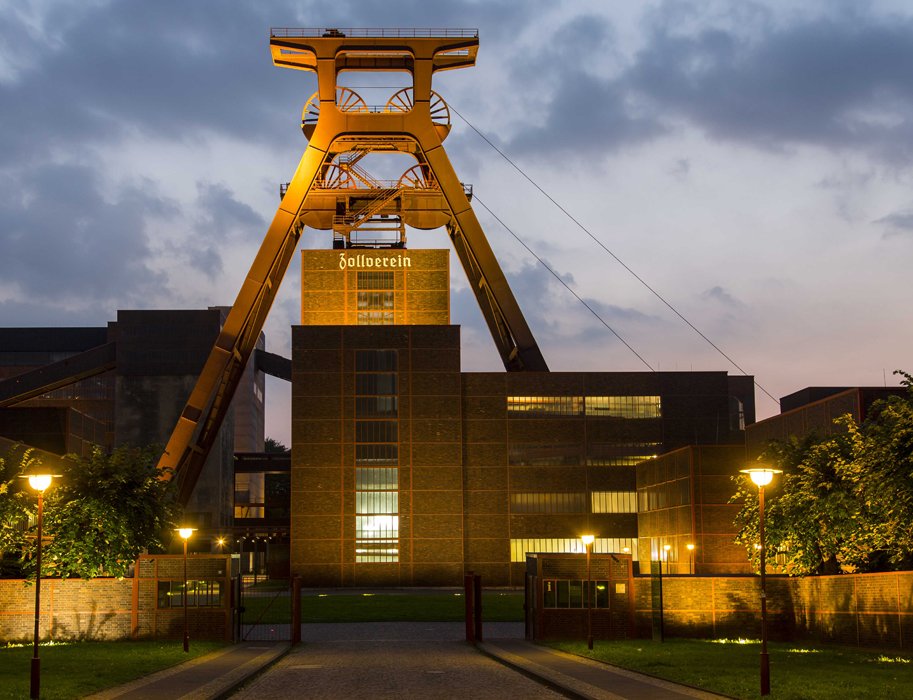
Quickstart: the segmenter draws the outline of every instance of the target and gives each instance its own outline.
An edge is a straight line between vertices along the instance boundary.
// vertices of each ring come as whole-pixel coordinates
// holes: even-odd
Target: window
[[[663,450],[660,442],[629,442],[627,443],[595,443],[587,446],[587,466],[633,466],[645,460],[653,458]]]
[[[543,608],[586,608],[586,599],[587,581],[581,580],[543,579]],[[609,582],[605,580],[593,580],[589,582],[592,587],[591,599],[594,608],[609,608]]]
[[[222,581],[202,580],[187,582],[187,607],[222,607],[223,603]],[[163,581],[159,580],[157,589],[157,607],[161,609],[183,607],[184,582],[180,581]]]
[[[394,443],[398,441],[398,422],[394,420],[372,420],[366,421],[356,420],[355,425],[355,440],[359,443]]]
[[[392,311],[357,311],[356,320],[357,325],[394,325],[394,315]]]
[[[541,416],[572,415],[581,415],[583,407],[582,397],[562,396],[507,396],[507,410],[509,414]]]
[[[399,553],[398,544],[398,423],[397,370],[398,356],[396,350],[361,350],[355,352],[355,415],[354,428],[355,470],[355,563],[380,563],[397,562]],[[388,284],[392,290],[392,273],[380,272],[363,273],[359,272],[359,283]],[[359,308],[385,308],[384,294],[365,293],[359,292]],[[358,313],[389,313],[392,324],[392,312],[371,312]],[[379,277],[361,278],[362,274]],[[392,291],[388,299],[392,308]]]
[[[355,487],[356,491],[394,491],[398,489],[398,469],[394,468],[365,468],[357,467],[355,471]]]
[[[380,417],[397,416],[398,406],[397,396],[367,396],[369,397],[357,396],[355,402],[356,417]]]
[[[636,492],[591,492],[592,513],[637,513],[637,499]]]
[[[635,419],[661,418],[661,402],[659,396],[599,396],[591,397],[587,396],[585,400],[587,416]]]
[[[363,374],[356,374],[356,394],[361,395],[393,395],[397,393],[397,374],[393,373],[367,373]]]
[[[582,450],[580,444],[570,443],[546,443],[542,444],[530,443],[510,444],[508,457],[510,466],[580,466],[582,455]]]
[[[519,514],[534,513],[540,514],[563,513],[586,513],[586,493],[579,493],[512,493],[510,499],[510,505],[511,513]]]
[[[511,539],[511,562],[526,562],[526,553],[574,553],[585,554],[585,547],[579,538],[545,538]],[[595,539],[592,551],[599,554],[614,553],[630,553],[635,560],[637,559],[637,538],[600,538]]]
[[[355,366],[356,372],[392,372],[397,370],[397,350],[360,350],[355,352]]]
[[[357,465],[394,466],[398,464],[398,444],[355,444],[355,461]]]
[[[393,292],[357,292],[357,309],[362,310],[392,310],[394,307],[394,297]]]
[[[357,271],[356,283],[358,290],[394,290],[394,273],[391,271]]]
[[[687,505],[691,503],[691,485],[689,479],[678,479],[676,480],[638,489],[638,504],[640,512],[645,512]]]

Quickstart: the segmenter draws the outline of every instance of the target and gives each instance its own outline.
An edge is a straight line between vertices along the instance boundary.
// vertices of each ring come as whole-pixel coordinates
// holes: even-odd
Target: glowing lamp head
[[[189,539],[192,535],[196,528],[189,528],[185,527],[183,528],[178,528],[177,531],[181,538],[185,540],[185,541]]]
[[[741,473],[748,474],[753,483],[760,487],[766,486],[770,484],[774,476],[774,475],[782,473],[782,470],[775,469],[764,467],[758,468],[751,468],[740,470]]]
[[[671,545],[667,544],[666,543],[663,547],[664,551],[668,552],[669,551],[671,550]]]
[[[33,474],[28,476],[29,485],[35,490],[39,492],[44,492],[50,485],[54,476],[50,474]]]
[[[585,546],[589,547],[593,544],[595,540],[595,536],[590,534],[586,534],[581,536],[581,540]]]
[[[686,543],[686,548],[688,551],[692,551],[695,549],[695,545],[692,543],[688,543],[687,545]]]

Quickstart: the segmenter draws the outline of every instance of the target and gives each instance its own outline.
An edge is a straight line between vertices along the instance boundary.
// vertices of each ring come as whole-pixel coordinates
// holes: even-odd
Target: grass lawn
[[[192,641],[189,653],[184,653],[180,640],[167,642],[137,641],[107,642],[85,642],[39,646],[41,665],[41,697],[51,699],[79,698],[105,688],[124,683],[223,647],[224,643],[216,642]],[[30,644],[25,646],[0,646],[0,698],[20,699],[29,697],[30,666],[33,649]]]
[[[465,601],[462,593],[449,592],[415,594],[385,593],[380,592],[373,594],[322,594],[302,593],[302,622],[442,621],[464,621]],[[483,620],[488,621],[523,621],[523,592],[483,592]],[[265,623],[287,622],[290,618],[290,599],[286,597],[273,598],[251,596],[244,599],[245,612],[244,623],[253,623],[259,620]]]
[[[863,698],[867,700],[913,698],[913,665],[911,654],[803,644],[770,643],[771,699],[776,700],[833,700],[837,698]],[[615,665],[739,698],[759,698],[759,642],[748,643],[673,639],[662,643],[645,640],[596,642],[593,652],[587,651],[585,642],[564,642],[550,644],[555,648],[601,660]]]

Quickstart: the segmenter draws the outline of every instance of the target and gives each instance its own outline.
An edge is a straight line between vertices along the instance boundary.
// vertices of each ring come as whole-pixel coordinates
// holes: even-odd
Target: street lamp
[[[591,552],[593,544],[595,540],[595,536],[590,534],[580,536],[585,547],[586,557],[587,581],[586,586],[587,612],[587,645],[589,650],[593,650],[592,617],[592,602],[593,594],[591,582]]]
[[[666,571],[667,575],[671,573],[670,562],[670,555],[671,545],[665,544],[663,547],[664,552],[664,556],[666,560]]]
[[[55,475],[46,473],[35,473],[27,476],[30,487],[38,492],[36,570],[34,623],[33,656],[31,663],[30,686],[30,698],[35,699],[40,698],[40,665],[39,650],[40,590],[42,567],[43,507],[43,493],[50,485]]]
[[[692,543],[687,543],[686,548],[689,553],[689,573],[693,575],[695,573],[694,568],[694,555],[695,545]]]
[[[187,568],[188,539],[189,540],[196,528],[183,527],[176,529],[183,541],[183,652],[189,652],[188,608],[188,591]]]
[[[743,473],[748,474],[752,481],[759,487],[759,531],[761,620],[760,690],[761,696],[770,694],[770,681],[769,658],[767,647],[766,583],[766,559],[765,522],[764,518],[765,510],[765,486],[769,485],[776,474],[781,474],[782,470],[773,469],[765,467],[759,467],[739,470]]]

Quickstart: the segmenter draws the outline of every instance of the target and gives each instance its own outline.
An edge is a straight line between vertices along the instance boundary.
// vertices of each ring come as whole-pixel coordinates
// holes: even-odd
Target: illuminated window
[[[634,419],[661,418],[661,402],[659,396],[588,396],[585,400],[586,415],[591,416]]]
[[[399,561],[398,474],[398,453],[397,352],[393,350],[356,350],[354,446],[355,454],[355,563],[386,563]],[[390,276],[390,286],[392,289],[392,273],[364,273]],[[376,297],[365,296],[369,303]]]
[[[357,311],[356,320],[357,325],[394,325],[394,313],[391,311]]]
[[[355,496],[356,500],[356,514],[383,514],[385,515],[398,513],[398,492],[394,491],[378,491],[372,491],[356,492]]]
[[[385,562],[398,562],[398,527],[399,523],[397,515],[356,515],[355,520],[356,525],[355,558],[356,563]]]
[[[356,283],[359,290],[394,290],[394,273],[391,271],[357,271]]]
[[[587,446],[587,466],[633,466],[641,462],[655,457],[661,451],[662,445],[658,442],[631,442],[627,443],[595,443]]]
[[[624,492],[591,492],[592,513],[637,513],[637,499],[636,492],[622,491]]]
[[[510,508],[512,513],[534,513],[538,514],[561,513],[586,513],[586,493],[579,493],[512,493],[510,499]]]
[[[358,467],[355,471],[355,487],[356,491],[394,491],[398,489],[398,469],[394,468],[364,468]]]
[[[585,548],[578,536],[573,538],[543,538],[511,539],[511,562],[526,562],[526,553],[574,553],[585,554]],[[599,554],[618,553],[625,553],[625,547],[636,561],[637,557],[637,538],[610,538],[598,537],[594,542],[592,551]]]
[[[660,396],[639,396],[507,396],[507,413],[514,415],[543,416],[574,416],[585,415],[593,417],[636,419],[661,418],[661,405]]]
[[[565,396],[507,396],[507,410],[509,414],[541,416],[574,415],[583,415],[583,397]]]
[[[398,444],[355,444],[355,462],[357,465],[394,466],[398,464]]]
[[[393,292],[357,292],[357,310],[392,310],[394,307],[394,296]]]

